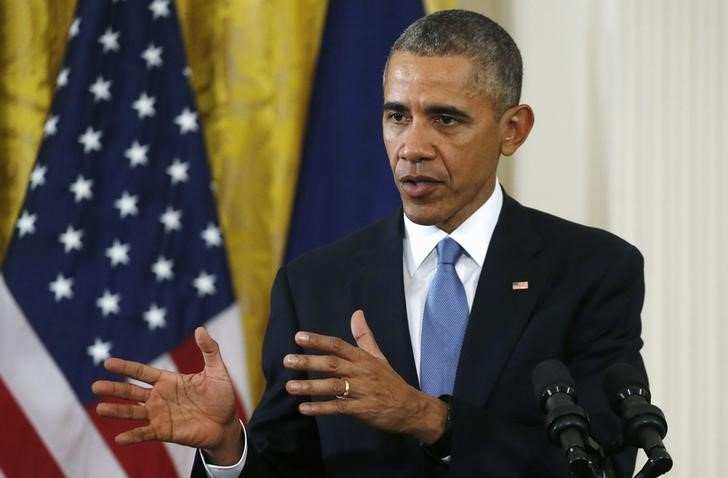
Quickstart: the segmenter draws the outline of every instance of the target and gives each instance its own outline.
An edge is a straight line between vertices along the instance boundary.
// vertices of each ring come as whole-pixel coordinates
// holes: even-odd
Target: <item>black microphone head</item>
[[[557,391],[567,393],[574,397],[576,388],[574,381],[567,367],[560,361],[556,359],[549,359],[538,364],[534,369],[532,373],[532,383],[535,396],[541,406],[543,406],[543,401],[551,394]]]
[[[610,402],[612,409],[619,414],[622,401],[626,398],[626,394],[630,395],[634,394],[643,396],[649,403],[650,399],[649,389],[646,380],[640,372],[632,365],[625,363],[617,363],[608,368],[603,378],[603,389]]]

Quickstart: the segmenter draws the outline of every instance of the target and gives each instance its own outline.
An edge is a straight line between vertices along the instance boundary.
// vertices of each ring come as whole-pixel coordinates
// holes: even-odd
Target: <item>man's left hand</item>
[[[292,380],[287,382],[286,389],[291,395],[306,396],[335,396],[334,400],[300,403],[299,410],[302,414],[310,416],[343,414],[352,416],[372,426],[389,432],[410,434],[425,444],[432,444],[443,434],[448,408],[443,401],[423,393],[410,385],[396,373],[380,350],[361,310],[356,310],[351,319],[351,327],[357,346],[352,345],[339,338],[301,331],[296,334],[295,341],[301,347],[318,351],[323,355],[290,354],[285,356],[283,361],[286,368],[293,370],[331,374],[331,378],[308,380]]]

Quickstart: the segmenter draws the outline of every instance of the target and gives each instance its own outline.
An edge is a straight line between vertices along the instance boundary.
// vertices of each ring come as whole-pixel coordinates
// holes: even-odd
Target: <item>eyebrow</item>
[[[471,121],[472,117],[468,114],[460,109],[450,105],[438,104],[427,106],[425,109],[426,114],[433,116],[444,115],[450,116],[458,119],[462,121]],[[402,103],[394,101],[389,101],[384,103],[383,108],[384,111],[407,112],[408,108]]]
[[[453,106],[447,105],[439,105],[435,104],[425,108],[426,113],[429,115],[439,116],[442,115],[450,116],[461,120],[468,121],[472,120],[471,116],[465,112]]]
[[[403,104],[398,102],[389,101],[384,103],[383,108],[384,111],[388,111],[405,112],[407,111],[407,109]]]

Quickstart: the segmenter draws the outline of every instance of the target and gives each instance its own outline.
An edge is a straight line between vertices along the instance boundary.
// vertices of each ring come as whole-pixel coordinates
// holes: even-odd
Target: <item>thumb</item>
[[[386,361],[386,358],[377,344],[372,332],[367,323],[364,314],[362,310],[357,310],[352,314],[351,321],[351,328],[352,334],[358,346],[370,354]]]
[[[204,362],[206,368],[225,368],[224,363],[221,356],[219,347],[216,341],[212,339],[204,327],[198,327],[194,334],[196,343],[203,356]]]

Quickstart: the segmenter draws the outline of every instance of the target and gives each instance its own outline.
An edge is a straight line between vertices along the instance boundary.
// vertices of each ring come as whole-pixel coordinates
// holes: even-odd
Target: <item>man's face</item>
[[[502,138],[506,130],[490,101],[475,84],[471,61],[463,56],[419,56],[404,52],[396,52],[390,57],[384,86],[383,136],[395,182],[400,194],[405,213],[409,219],[418,224],[435,225],[447,232],[454,230],[489,198],[494,189],[497,164],[501,153]]]

